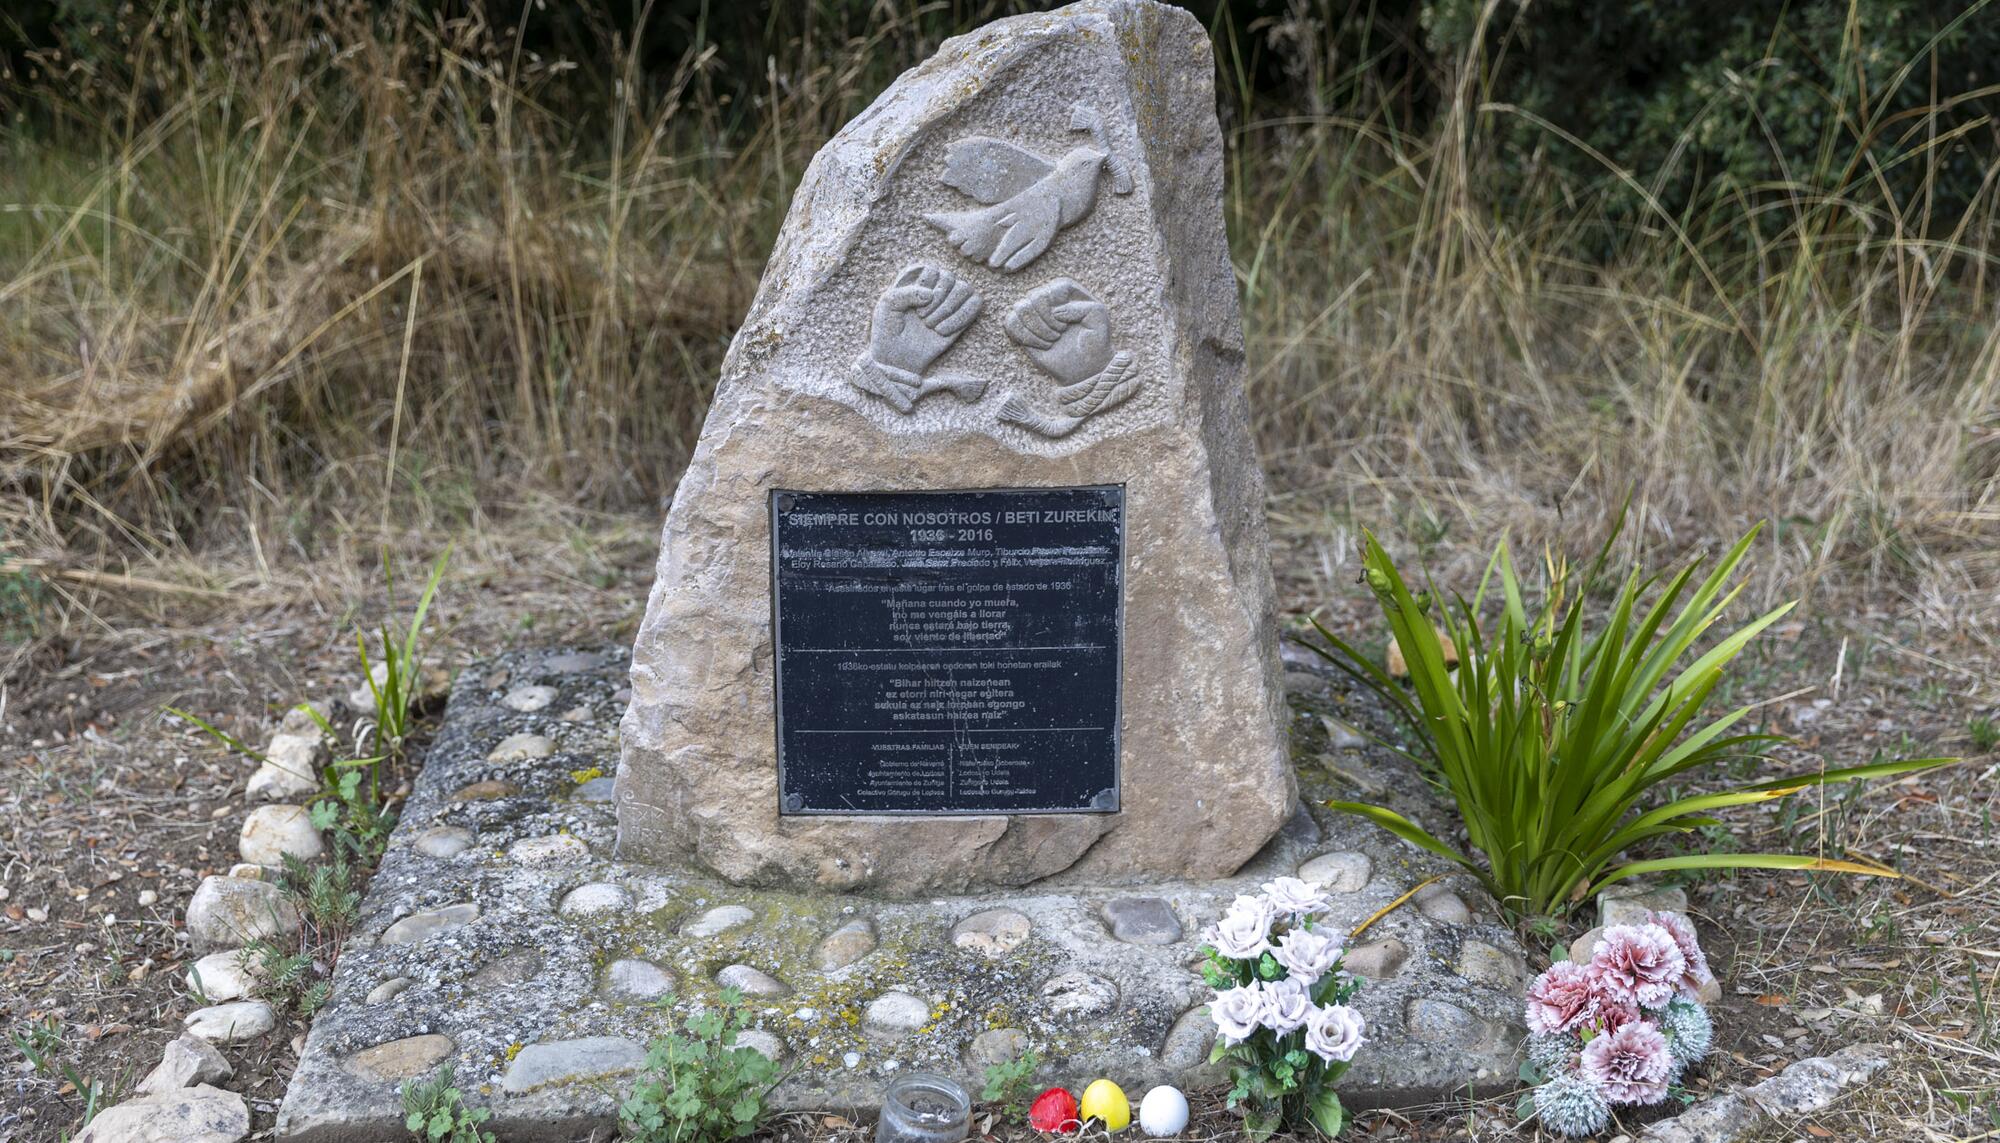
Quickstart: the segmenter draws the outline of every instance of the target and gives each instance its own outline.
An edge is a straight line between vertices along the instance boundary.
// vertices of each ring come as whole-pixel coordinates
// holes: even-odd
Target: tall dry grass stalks
[[[494,23],[381,17],[364,5],[262,5],[227,31],[161,18],[112,76],[51,60],[6,135],[0,185],[0,555],[41,568],[134,566],[247,544],[266,560],[309,560],[352,537],[501,528],[529,502],[655,512],[691,447],[723,349],[748,301],[791,190],[816,147],[896,73],[936,47],[935,9],[900,0],[859,28],[804,26],[748,101],[719,95],[713,50],[696,50],[663,76],[614,38],[590,61],[536,59]],[[1480,104],[1473,60],[1434,129],[1414,137],[1362,98],[1331,99],[1330,62],[1305,58],[1302,106],[1265,109],[1245,83],[1229,94],[1230,222],[1244,297],[1253,397],[1282,536],[1333,576],[1358,524],[1419,547],[1484,549],[1494,532],[1587,545],[1629,488],[1636,491],[1635,544],[1680,548],[1774,519],[1765,560],[1774,590],[1824,578],[1897,587],[1950,617],[2000,612],[2000,341],[1990,269],[2000,242],[1992,184],[1963,225],[1942,232],[1924,206],[1809,175],[1730,214],[1648,220],[1613,236],[1609,263],[1579,261],[1575,236],[1610,225],[1588,196],[1550,179],[1505,219],[1480,204],[1490,127],[1515,110]],[[1829,108],[1856,138],[1868,129],[1866,108]],[[1223,76],[1241,75],[1246,45],[1224,42]],[[981,20],[1000,6],[975,3],[958,17]]]

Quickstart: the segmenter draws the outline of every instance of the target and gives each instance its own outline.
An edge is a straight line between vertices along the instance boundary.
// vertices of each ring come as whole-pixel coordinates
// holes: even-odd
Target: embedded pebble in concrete
[[[259,981],[258,958],[248,950],[239,948],[210,954],[199,959],[187,974],[188,987],[197,995],[212,1003],[234,1000],[250,996]]]
[[[214,1043],[234,1043],[264,1035],[276,1027],[276,1015],[270,1004],[263,1001],[250,1000],[232,1002],[198,1009],[188,1014],[184,1025],[187,1033]]]
[[[922,999],[907,992],[890,991],[871,1001],[864,1013],[863,1029],[867,1034],[883,1039],[896,1039],[907,1035],[922,1027],[930,1018],[930,1009]]]
[[[968,1062],[977,1069],[983,1069],[1008,1063],[1020,1057],[1030,1046],[1030,1038],[1026,1032],[1015,1028],[1000,1028],[986,1031],[973,1038],[968,1050]]]
[[[605,882],[594,882],[582,885],[570,891],[562,900],[559,910],[562,915],[573,918],[600,917],[623,911],[631,906],[632,899],[629,893],[619,885]]]
[[[443,859],[449,859],[463,852],[474,843],[474,835],[470,830],[455,826],[434,826],[419,834],[411,843],[414,849],[428,856]]]
[[[364,1003],[372,1005],[384,1003],[400,995],[409,988],[412,982],[408,977],[399,976],[384,981],[371,989],[364,999]]]
[[[975,913],[956,924],[952,931],[952,939],[955,946],[992,958],[1004,956],[1025,942],[1032,930],[1032,922],[1027,916],[1013,909],[997,908]]]
[[[1368,745],[1369,740],[1349,723],[1331,717],[1323,716],[1320,721],[1328,736],[1329,749],[1338,750],[1359,749]]]
[[[1455,1004],[1432,998],[1414,998],[1407,1005],[1405,1015],[1406,1028],[1411,1036],[1425,1043],[1447,1045],[1469,1045],[1484,1041],[1490,1032],[1489,1026],[1482,1020]]]
[[[520,1094],[554,1084],[597,1079],[636,1071],[643,1065],[646,1053],[641,1045],[625,1037],[599,1036],[527,1045],[514,1057],[502,1079],[501,1089],[510,1094]]]
[[[524,733],[511,735],[501,740],[486,756],[488,761],[501,764],[520,762],[549,757],[555,752],[555,745],[552,740],[540,734]]]
[[[1408,959],[1409,949],[1399,938],[1388,938],[1351,948],[1346,951],[1343,963],[1349,974],[1376,980],[1382,980],[1394,975]]]
[[[749,923],[755,919],[755,913],[749,908],[739,905],[725,905],[709,909],[685,926],[683,931],[686,936],[701,939],[711,938]]]
[[[269,805],[256,807],[246,817],[239,834],[239,853],[244,861],[264,866],[281,867],[287,855],[303,861],[313,861],[324,853],[324,842],[311,820],[311,814],[305,807],[296,805]]]
[[[831,972],[852,964],[873,952],[878,944],[873,922],[863,919],[849,922],[833,932],[820,943],[815,952],[815,962],[820,971]]]
[[[1367,885],[1372,873],[1372,861],[1366,854],[1355,851],[1341,851],[1322,855],[1307,862],[1298,869],[1298,878],[1319,885],[1329,892],[1342,894],[1358,892]]]
[[[589,780],[578,786],[573,795],[577,801],[598,804],[607,804],[613,802],[615,797],[615,778],[608,776],[600,776]]]
[[[1103,906],[1103,914],[1114,938],[1127,943],[1145,945],[1169,945],[1181,941],[1183,934],[1182,926],[1167,902],[1159,897],[1128,897],[1112,899]]]
[[[607,968],[603,986],[604,993],[615,998],[639,1000],[650,1000],[671,992],[676,984],[674,976],[651,962],[639,959],[627,958],[614,961]]]
[[[1106,1012],[1116,1003],[1118,996],[1117,986],[1108,980],[1077,970],[1072,970],[1060,974],[1044,984],[1041,991],[1050,1013],[1059,1016],[1088,1016]]]
[[[1455,971],[1465,978],[1511,992],[1524,991],[1530,980],[1530,975],[1522,958],[1513,953],[1483,942],[1468,940],[1461,947]]]
[[[575,674],[594,670],[605,663],[605,657],[602,653],[586,652],[566,652],[544,659],[542,666],[546,672],[554,674]]]
[[[786,995],[792,990],[785,983],[758,969],[744,964],[732,964],[719,971],[715,978],[717,983],[726,988],[734,988],[747,997],[772,997]]]
[[[516,688],[509,692],[503,700],[504,704],[511,709],[524,713],[535,713],[547,708],[557,698],[557,691],[553,687],[538,685],[529,685]]]
[[[773,1062],[782,1061],[786,1054],[786,1044],[777,1035],[762,1029],[748,1029],[738,1032],[736,1046],[757,1052]]]
[[[467,784],[452,795],[452,800],[459,802],[493,800],[508,797],[519,792],[519,788],[514,783],[502,780],[485,780]]]
[[[593,717],[593,713],[590,707],[586,705],[579,705],[564,712],[558,717],[561,721],[574,724],[590,723]]]
[[[1434,920],[1450,924],[1469,924],[1472,919],[1469,908],[1458,894],[1441,885],[1431,885],[1416,896],[1415,901],[1421,914]]]
[[[1168,1031],[1159,1051],[1162,1062],[1169,1067],[1181,1072],[1207,1064],[1216,1035],[1216,1028],[1206,1007],[1199,1007],[1182,1014]]]
[[[455,1050],[455,1043],[442,1034],[424,1034],[390,1041],[356,1052],[348,1058],[345,1065],[350,1072],[364,1079],[380,1083],[395,1083],[425,1075]]]
[[[404,945],[418,943],[432,936],[461,927],[477,919],[480,914],[479,906],[471,903],[462,903],[413,913],[395,922],[381,935],[380,944],[387,946]]]
[[[518,864],[534,867],[562,864],[586,860],[590,857],[590,849],[581,839],[570,835],[550,835],[520,839],[509,846],[508,857]]]
[[[525,983],[533,979],[546,962],[545,954],[539,950],[518,950],[491,960],[473,974],[471,981],[474,985],[490,989]]]

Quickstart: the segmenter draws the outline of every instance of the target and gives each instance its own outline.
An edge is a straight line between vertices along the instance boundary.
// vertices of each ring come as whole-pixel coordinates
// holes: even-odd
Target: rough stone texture
[[[632,958],[625,958],[613,962],[607,967],[603,990],[609,995],[616,998],[650,1000],[671,992],[675,986],[675,977],[651,962]]]
[[[587,860],[590,855],[588,847],[581,839],[567,835],[551,835],[543,837],[525,838],[513,843],[507,851],[510,859],[522,865],[557,865]]]
[[[630,894],[621,886],[610,883],[593,883],[580,886],[565,896],[560,906],[560,912],[565,916],[581,918],[613,915],[628,909],[632,903]]]
[[[249,1110],[242,1096],[204,1084],[178,1090],[141,1096],[100,1113],[76,1138],[74,1143],[239,1143],[250,1131]]]
[[[203,880],[188,903],[186,929],[198,953],[240,947],[258,940],[288,937],[299,930],[301,920],[296,908],[276,884],[247,878],[210,876]]]
[[[253,994],[260,979],[257,958],[245,949],[238,948],[203,956],[191,966],[187,976],[190,992],[212,1003],[241,999]]]
[[[1103,1014],[1118,1002],[1119,991],[1116,984],[1099,976],[1075,970],[1058,974],[1042,986],[1041,993],[1050,1013],[1060,1017],[1082,1017]]]
[[[1461,947],[1456,969],[1461,976],[1499,988],[1525,991],[1531,977],[1524,959],[1514,952],[1479,941],[1468,940]]]
[[[527,761],[547,757],[556,752],[555,743],[546,736],[538,734],[518,734],[501,741],[488,755],[488,760],[497,763],[509,763]]]
[[[273,1030],[276,1025],[276,1015],[270,1004],[263,1001],[250,1000],[230,1002],[197,1009],[186,1016],[185,1033],[211,1042],[234,1043],[256,1038]]]
[[[550,728],[549,715],[515,713],[500,703],[508,684],[555,684],[564,694],[552,711],[582,701],[609,710],[625,670],[626,651],[613,648],[591,671],[557,674],[545,665],[548,652],[517,650],[463,673],[334,971],[332,999],[315,1019],[280,1115],[278,1137],[288,1143],[374,1143],[403,1135],[395,1085],[362,1079],[345,1066],[354,1053],[414,1035],[445,1035],[468,1103],[495,1111],[488,1128],[504,1139],[570,1141],[613,1125],[630,1076],[550,1081],[524,1093],[504,1090],[509,1048],[615,1036],[640,1046],[717,999],[716,967],[739,961],[783,980],[793,991],[750,1004],[753,1026],[785,1042],[787,1077],[771,1097],[779,1109],[873,1110],[887,1081],[915,1069],[939,1071],[976,1090],[984,1080],[970,1047],[984,1033],[1013,1028],[1066,1074],[1113,1076],[1133,1094],[1160,1083],[1192,1088],[1217,1082],[1197,950],[1201,933],[1236,897],[1325,853],[1361,852],[1373,870],[1363,889],[1337,896],[1325,923],[1344,933],[1446,865],[1360,820],[1315,808],[1352,787],[1316,766],[1302,771],[1307,812],[1231,879],[1163,883],[1145,892],[1169,902],[1185,930],[1175,945],[1134,945],[1108,938],[1103,905],[1132,891],[1089,883],[905,900],[861,894],[742,889],[692,867],[627,865],[610,857],[617,823],[611,808],[582,798],[576,776],[615,758],[614,726],[563,727],[559,754],[506,769],[522,792],[503,801],[453,802],[451,792],[498,772],[485,756],[507,735]],[[1467,881],[1453,880],[1476,916],[1467,925],[1441,924],[1413,906],[1391,910],[1369,929],[1350,966],[1373,944],[1394,948],[1398,969],[1369,981],[1354,1001],[1369,1021],[1369,1045],[1341,1084],[1350,1107],[1419,1103],[1467,1088],[1494,1094],[1515,1085],[1521,995],[1469,980],[1453,970],[1468,939],[1521,954],[1494,906]],[[1442,812],[1415,769],[1375,751],[1344,760],[1391,809],[1429,822]],[[1030,937],[997,957],[954,945],[953,926],[995,908],[1027,918]],[[919,998],[931,1018],[901,1039],[879,1040],[861,1029],[868,1004],[892,990]],[[1116,1002],[1095,1016],[1057,1015],[1042,989],[1072,971],[1116,986]],[[610,964],[642,959],[677,976],[672,1002],[614,996],[604,987]],[[592,855],[576,864],[525,867],[507,856],[515,841],[561,834],[585,841]],[[395,922],[454,905],[477,905],[478,917],[412,945],[383,942]],[[688,937],[685,924],[727,903],[750,907],[757,918],[717,939]],[[1473,1017],[1455,1026],[1423,1027],[1435,1040],[1418,1039],[1404,1021],[1415,998],[1442,1001]],[[617,889],[625,905],[601,916],[565,916],[558,906],[585,884]],[[479,843],[449,858],[428,855],[412,841],[438,826],[467,830]],[[1311,725],[1319,700],[1300,694],[1300,724]],[[843,957],[821,960],[831,937],[845,932]],[[408,982],[395,996],[368,1001],[386,981]],[[491,983],[491,966],[506,963],[514,983]]]
[[[1030,1037],[1024,1031],[1014,1028],[998,1028],[984,1032],[973,1038],[968,1050],[967,1060],[974,1068],[979,1070],[1008,1063],[1020,1057],[1031,1045]]]
[[[263,752],[263,760],[246,785],[246,797],[252,801],[281,800],[308,796],[319,790],[321,769],[329,758],[325,733],[305,712],[295,709],[288,712]]]
[[[1732,1143],[1766,1127],[1792,1128],[1805,1116],[1829,1107],[1843,1092],[1868,1080],[1889,1064],[1892,1049],[1884,1044],[1854,1044],[1830,1055],[1800,1060],[1761,1082],[1698,1104],[1675,1118],[1652,1123],[1639,1135],[1639,1143]]]
[[[454,826],[437,826],[426,830],[412,839],[411,844],[420,852],[428,856],[440,858],[452,858],[463,852],[472,845],[475,839],[470,830]]]
[[[324,852],[324,842],[311,820],[310,813],[305,807],[296,805],[271,805],[256,807],[247,815],[239,835],[239,853],[244,861],[270,867],[281,867],[287,854],[305,861],[316,859]]]
[[[411,978],[404,976],[398,976],[382,982],[369,991],[362,1002],[371,1005],[385,1003],[400,995],[412,985]]]
[[[922,998],[901,991],[891,991],[873,1000],[866,1008],[863,1021],[864,1031],[879,1038],[898,1039],[920,1029],[930,1019],[930,1009]]]
[[[437,909],[420,911],[400,919],[388,928],[381,937],[381,943],[388,945],[400,945],[420,943],[435,935],[461,927],[477,919],[480,912],[479,905],[471,903],[459,903]]]
[[[1409,949],[1401,940],[1390,938],[1354,947],[1347,950],[1344,960],[1344,968],[1353,975],[1374,980],[1381,980],[1393,976],[1408,959]]]
[[[1193,15],[1149,0],[1086,0],[1054,12],[1011,18],[946,42],[933,59],[906,74],[820,152],[802,180],[755,302],[731,347],[703,432],[668,514],[655,584],[636,644],[619,776],[620,855],[659,862],[693,859],[732,882],[909,896],[1032,883],[1053,875],[1100,884],[1231,874],[1268,842],[1293,812],[1261,472],[1247,424],[1241,327],[1220,209],[1223,175],[1210,43]],[[779,819],[774,757],[767,491],[980,488],[1121,483],[1127,490],[1121,811],[1112,815]],[[978,205],[940,180],[952,144],[983,134],[1053,158],[1096,139],[1110,156],[1106,174],[1079,167],[1095,205],[1019,274],[998,272],[963,254],[925,215]],[[999,417],[1011,400],[1053,408],[1053,389],[1004,329],[1008,309],[1064,278],[1108,307],[1112,340],[1140,384],[1133,395],[1056,440]],[[954,273],[984,297],[984,311],[939,360],[939,369],[988,382],[975,402],[938,392],[906,412],[855,385],[853,362],[869,353],[877,299],[916,260]],[[1097,117],[1097,135],[1074,130],[1078,115]]]
[[[184,1033],[166,1045],[160,1061],[137,1086],[136,1091],[142,1095],[167,1093],[198,1085],[216,1084],[233,1076],[233,1068],[215,1047],[202,1038]]]
[[[1414,900],[1418,908],[1425,916],[1448,924],[1468,924],[1472,919],[1469,908],[1459,895],[1443,885],[1433,885],[1418,893]]]
[[[822,941],[815,952],[815,965],[824,973],[844,968],[870,954],[877,946],[877,936],[872,922],[863,919],[846,923]]]

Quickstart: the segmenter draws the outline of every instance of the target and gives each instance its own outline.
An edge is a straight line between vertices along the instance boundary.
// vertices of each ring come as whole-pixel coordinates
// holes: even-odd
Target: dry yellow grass
[[[0,203],[0,559],[144,575],[240,555],[267,580],[289,565],[428,533],[501,532],[533,510],[655,512],[693,442],[722,351],[748,301],[790,191],[817,145],[892,76],[936,47],[935,24],[913,3],[886,5],[860,34],[808,29],[773,64],[754,107],[731,106],[702,51],[660,75],[614,41],[588,62],[605,83],[575,84],[575,63],[536,58],[477,17],[437,23],[371,18],[362,7],[265,5],[204,51],[171,19],[147,30],[116,76],[45,76],[38,111],[10,129]],[[1553,183],[1525,188],[1524,207],[1498,219],[1474,195],[1492,125],[1517,111],[1482,105],[1468,81],[1431,132],[1414,138],[1364,106],[1229,114],[1231,220],[1252,361],[1251,388],[1281,536],[1333,577],[1360,525],[1448,561],[1506,529],[1525,542],[1591,543],[1629,488],[1637,495],[1632,544],[1673,550],[1776,520],[1760,559],[1770,595],[1833,579],[1891,588],[1945,620],[1991,616],[2000,575],[2000,330],[1989,272],[1997,248],[1993,186],[1962,225],[1945,228],[1918,203],[1833,195],[1804,184],[1756,220],[1646,218],[1606,264],[1574,258],[1576,230],[1604,224],[1590,199]]]

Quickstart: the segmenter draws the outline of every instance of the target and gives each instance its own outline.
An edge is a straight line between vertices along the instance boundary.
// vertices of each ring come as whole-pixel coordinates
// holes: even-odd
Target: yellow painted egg
[[[1086,1120],[1095,1119],[1103,1123],[1107,1131],[1115,1133],[1127,1127],[1131,1121],[1131,1109],[1127,1097],[1119,1086],[1107,1079],[1098,1079],[1090,1084],[1084,1091],[1080,1105],[1080,1116]]]

